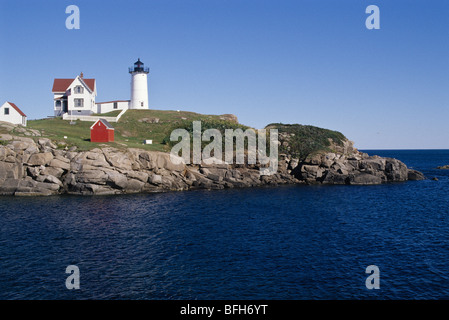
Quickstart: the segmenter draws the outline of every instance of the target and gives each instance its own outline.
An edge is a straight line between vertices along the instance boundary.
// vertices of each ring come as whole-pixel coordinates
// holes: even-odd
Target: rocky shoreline
[[[356,150],[349,140],[341,147],[335,146],[334,152],[323,152],[307,157],[303,162],[286,154],[281,154],[277,173],[269,176],[260,176],[259,166],[250,166],[222,164],[218,165],[188,165],[171,163],[169,153],[150,151],[133,148],[121,150],[105,146],[88,151],[76,151],[75,147],[60,149],[48,138],[40,138],[35,141],[31,138],[2,134],[1,138],[0,153],[0,195],[29,196],[46,196],[60,194],[89,195],[102,195],[159,192],[199,189],[217,189],[250,187],[268,185],[291,184],[332,184],[371,185],[383,183],[425,179],[421,172],[409,169],[399,160],[367,155]]]

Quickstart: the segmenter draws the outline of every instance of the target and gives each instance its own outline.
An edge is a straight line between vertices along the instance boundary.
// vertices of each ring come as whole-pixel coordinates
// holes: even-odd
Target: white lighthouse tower
[[[131,81],[131,99],[129,109],[149,109],[148,102],[148,94],[147,75],[149,72],[149,68],[144,68],[144,63],[140,61],[140,57],[135,63],[133,68],[129,68],[129,72],[132,76]]]

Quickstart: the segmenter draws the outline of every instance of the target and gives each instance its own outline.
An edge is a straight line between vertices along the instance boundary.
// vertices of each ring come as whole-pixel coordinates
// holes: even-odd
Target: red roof
[[[52,87],[52,92],[65,92],[70,85],[75,79],[54,79],[53,88]],[[93,91],[95,90],[95,79],[82,79],[89,88]]]
[[[8,102],[8,104],[9,104],[22,116],[26,117],[26,116],[14,103]]]

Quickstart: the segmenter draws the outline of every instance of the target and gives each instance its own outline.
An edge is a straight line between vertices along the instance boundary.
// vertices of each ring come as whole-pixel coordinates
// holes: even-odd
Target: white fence
[[[115,117],[107,117],[99,115],[92,116],[78,115],[68,115],[68,113],[64,113],[62,117],[64,120],[77,121],[75,120],[84,121],[96,122],[99,118],[104,119],[108,121],[109,122],[118,122],[119,120],[127,110],[128,109],[124,109]]]

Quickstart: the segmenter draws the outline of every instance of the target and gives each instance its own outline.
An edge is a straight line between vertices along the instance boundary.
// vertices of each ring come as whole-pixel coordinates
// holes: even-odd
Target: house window
[[[4,115],[9,115],[9,108],[4,108]]]
[[[56,107],[59,108],[61,107],[61,102],[62,101],[58,100],[56,102]]]
[[[76,86],[74,89],[76,94],[82,94],[84,90],[85,89],[81,86]]]
[[[114,109],[118,109],[118,103],[116,102],[114,102],[113,107]]]
[[[76,107],[82,108],[84,105],[84,99],[74,99],[75,108]]]

